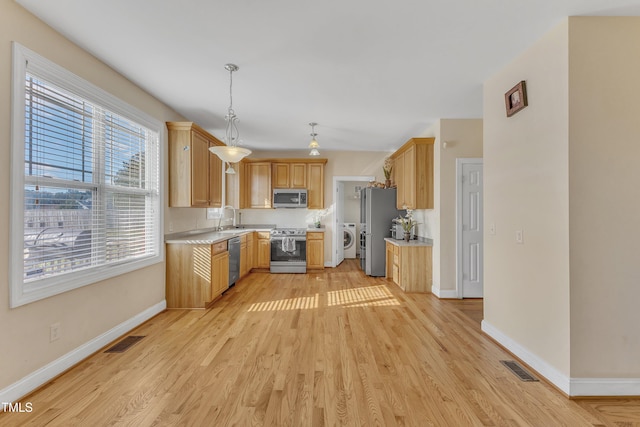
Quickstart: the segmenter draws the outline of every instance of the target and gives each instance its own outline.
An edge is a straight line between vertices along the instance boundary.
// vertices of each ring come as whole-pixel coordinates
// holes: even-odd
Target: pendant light
[[[230,84],[229,88],[230,100],[230,104],[225,118],[226,122],[226,129],[224,141],[226,145],[210,147],[209,150],[223,161],[227,163],[228,167],[226,171],[227,174],[236,174],[230,163],[236,163],[251,153],[251,150],[244,148],[238,146],[239,142],[239,132],[237,126],[238,119],[233,109],[232,86],[232,74],[240,68],[234,64],[226,64],[225,69],[230,73]]]
[[[320,154],[318,150],[319,146],[319,145],[316,139],[317,134],[315,132],[315,128],[318,124],[318,123],[313,122],[308,124],[312,127],[312,132],[310,135],[312,136],[312,140],[309,145],[309,147],[311,150],[309,154],[311,156],[319,156]]]

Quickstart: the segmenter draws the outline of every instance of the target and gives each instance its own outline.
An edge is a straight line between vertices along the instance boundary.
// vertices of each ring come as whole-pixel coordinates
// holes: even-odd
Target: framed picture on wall
[[[506,113],[507,117],[509,117],[526,107],[528,105],[526,88],[526,84],[524,80],[518,83],[511,89],[505,93],[505,101]]]

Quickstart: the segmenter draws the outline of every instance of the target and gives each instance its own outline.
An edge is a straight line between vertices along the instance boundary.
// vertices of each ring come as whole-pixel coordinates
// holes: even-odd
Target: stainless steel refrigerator
[[[373,276],[385,276],[386,249],[384,237],[391,237],[391,228],[392,220],[397,217],[402,211],[396,210],[396,189],[368,188],[361,189],[361,202],[360,219],[361,223],[360,244],[361,248],[360,255],[360,261],[362,270],[368,275]]]

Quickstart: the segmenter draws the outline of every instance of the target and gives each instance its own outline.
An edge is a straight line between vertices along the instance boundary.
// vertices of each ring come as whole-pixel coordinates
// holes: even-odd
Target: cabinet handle
[[[184,146],[183,149],[183,151],[187,151],[191,148],[188,146]]]

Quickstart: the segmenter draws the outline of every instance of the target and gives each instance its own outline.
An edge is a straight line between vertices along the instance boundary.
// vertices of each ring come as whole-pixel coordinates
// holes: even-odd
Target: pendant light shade
[[[242,147],[232,146],[215,146],[208,149],[215,154],[223,161],[229,163],[237,163],[243,158],[251,154],[251,150]]]
[[[318,124],[319,123],[317,123],[313,122],[308,124],[312,127],[312,134],[311,132],[312,139],[309,145],[309,147],[311,150],[309,154],[311,156],[319,156],[320,154],[318,150],[319,146],[319,145],[316,139],[317,133],[315,133],[315,128]]]
[[[224,141],[227,146],[218,146],[210,147],[209,150],[223,161],[227,163],[228,167],[226,171],[227,175],[236,173],[230,163],[236,163],[245,157],[251,154],[251,150],[238,146],[239,142],[239,132],[237,126],[238,119],[233,109],[232,86],[232,74],[240,68],[234,64],[226,64],[224,68],[230,72],[230,85],[229,89],[230,99],[230,104],[225,119],[227,123],[226,128]]]

